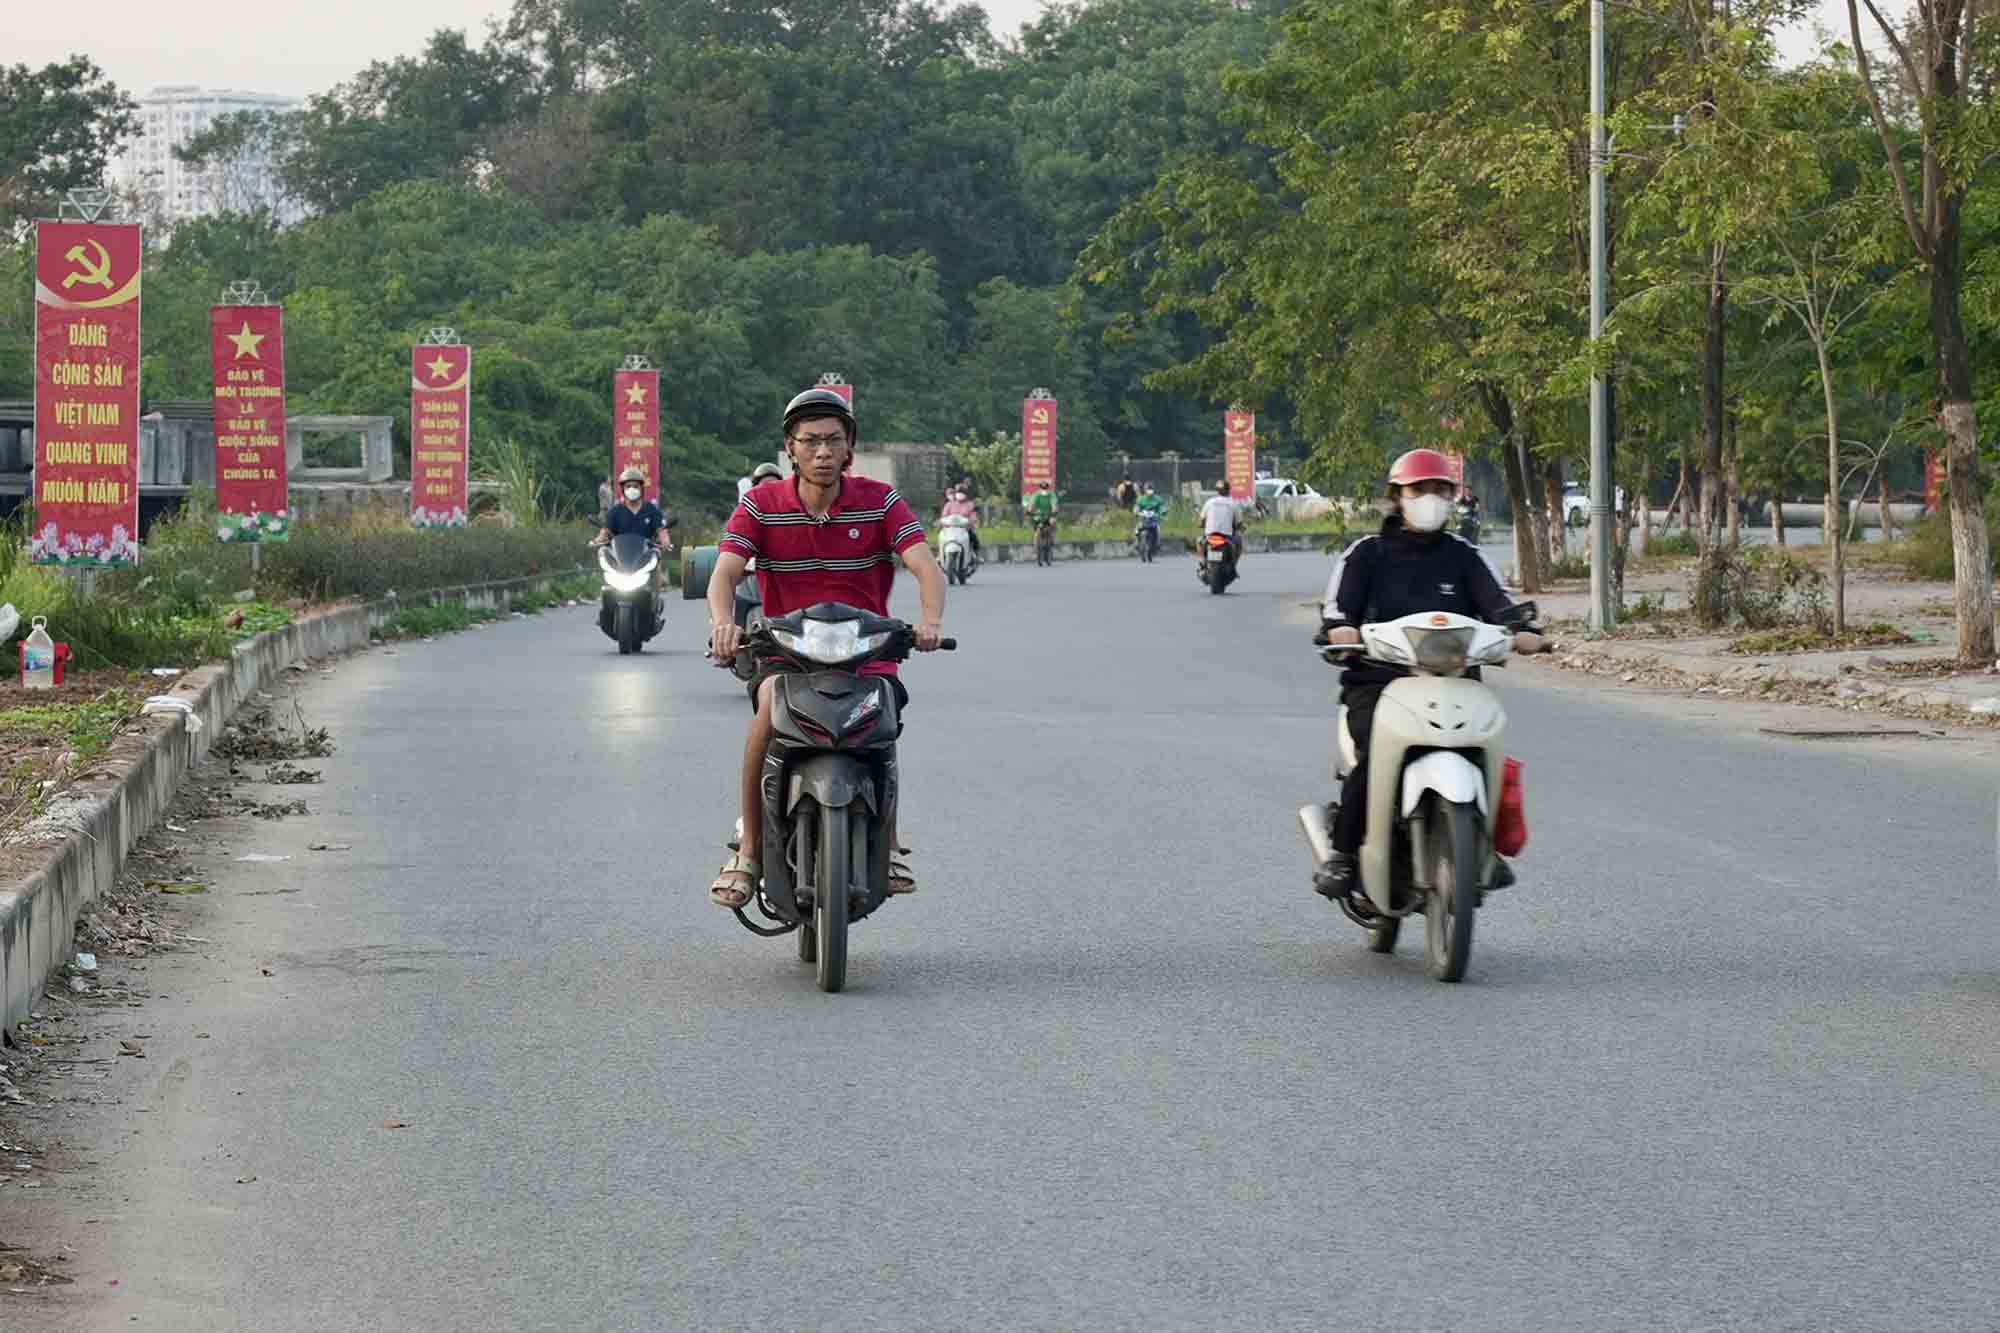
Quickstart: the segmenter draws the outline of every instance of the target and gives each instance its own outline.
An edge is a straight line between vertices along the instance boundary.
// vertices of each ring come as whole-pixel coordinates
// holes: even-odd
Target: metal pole
[[[1611,574],[1611,517],[1613,490],[1608,433],[1607,383],[1601,370],[1594,370],[1590,390],[1590,630],[1604,633],[1615,625]],[[1608,158],[1605,119],[1605,0],[1591,0],[1591,108],[1591,216],[1590,337],[1594,356],[1602,336],[1606,294],[1606,174]]]

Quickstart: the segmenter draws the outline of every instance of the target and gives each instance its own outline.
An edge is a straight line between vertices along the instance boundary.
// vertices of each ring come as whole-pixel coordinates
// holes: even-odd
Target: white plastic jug
[[[31,631],[22,646],[21,669],[23,686],[30,689],[50,689],[54,687],[55,644],[46,629],[46,617],[36,616],[31,622]]]

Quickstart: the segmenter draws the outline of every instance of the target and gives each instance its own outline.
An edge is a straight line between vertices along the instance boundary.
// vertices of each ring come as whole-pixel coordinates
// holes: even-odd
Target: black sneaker
[[[1516,874],[1506,859],[1496,856],[1494,869],[1487,888],[1493,890],[1503,889],[1514,886],[1517,882]]]
[[[1329,861],[1314,875],[1314,890],[1331,901],[1338,903],[1349,898],[1356,886],[1357,878],[1357,864],[1355,856],[1351,853],[1334,850]]]

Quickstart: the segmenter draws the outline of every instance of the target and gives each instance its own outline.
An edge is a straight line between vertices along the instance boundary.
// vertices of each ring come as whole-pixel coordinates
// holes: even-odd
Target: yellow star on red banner
[[[449,377],[453,369],[453,363],[441,353],[428,365],[434,379],[443,380]]]
[[[241,359],[246,356],[255,359],[261,359],[260,348],[261,343],[267,335],[253,333],[245,320],[239,332],[223,335],[235,345],[235,359]]]
[[[628,402],[635,405],[642,404],[646,401],[646,392],[643,386],[637,383],[629,384],[626,391]]]

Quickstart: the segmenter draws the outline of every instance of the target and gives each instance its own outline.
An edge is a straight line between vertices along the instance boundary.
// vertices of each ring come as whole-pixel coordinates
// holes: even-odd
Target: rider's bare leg
[[[742,849],[745,855],[754,858],[761,856],[762,844],[761,774],[773,735],[773,707],[774,679],[768,678],[761,683],[758,693],[758,705],[746,742],[741,784],[741,809],[743,825]]]

